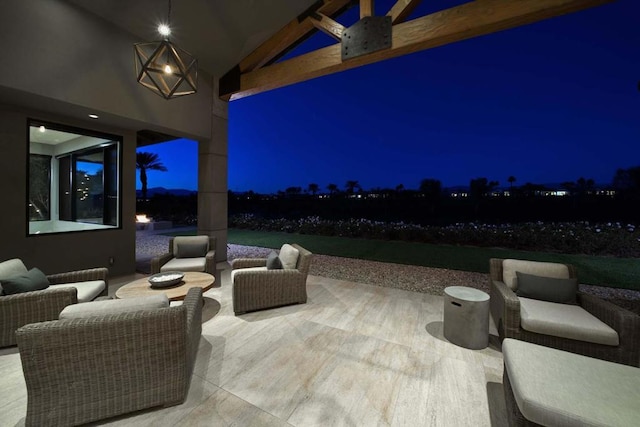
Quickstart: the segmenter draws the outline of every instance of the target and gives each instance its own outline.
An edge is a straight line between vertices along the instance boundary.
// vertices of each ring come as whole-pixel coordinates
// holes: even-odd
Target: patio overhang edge
[[[467,39],[516,27],[612,2],[613,0],[478,0],[441,11],[406,22],[393,25],[392,47],[348,60],[341,61],[341,44],[337,43],[285,61],[269,65],[246,72],[241,72],[241,67],[236,67],[221,78],[219,97],[224,100],[234,100],[330,74]]]

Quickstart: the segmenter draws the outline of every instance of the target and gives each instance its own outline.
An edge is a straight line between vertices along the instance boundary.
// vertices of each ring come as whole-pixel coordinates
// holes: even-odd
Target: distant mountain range
[[[197,194],[197,191],[193,190],[181,189],[169,189],[162,187],[154,187],[152,188],[148,188],[147,193],[147,197],[152,197],[157,194],[163,195],[169,193],[167,194],[178,196],[187,196]],[[138,197],[142,196],[142,190],[135,190]]]

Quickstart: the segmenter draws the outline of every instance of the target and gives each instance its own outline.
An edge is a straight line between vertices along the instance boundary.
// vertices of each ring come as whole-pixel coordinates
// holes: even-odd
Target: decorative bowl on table
[[[149,277],[148,280],[152,288],[160,288],[172,286],[177,284],[181,282],[184,277],[184,273],[177,271],[168,271],[155,274]]]

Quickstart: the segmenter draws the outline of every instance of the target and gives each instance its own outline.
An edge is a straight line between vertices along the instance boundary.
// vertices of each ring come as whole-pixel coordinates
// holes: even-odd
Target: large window
[[[35,234],[105,229],[120,227],[120,153],[121,137],[38,121],[29,120],[29,186],[28,203],[29,235]]]

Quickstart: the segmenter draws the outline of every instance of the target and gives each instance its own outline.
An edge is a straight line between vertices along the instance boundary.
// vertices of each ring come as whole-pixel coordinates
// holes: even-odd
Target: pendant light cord
[[[168,12],[167,25],[170,29],[171,20],[171,16],[172,4],[171,0],[169,0],[168,3]]]

